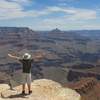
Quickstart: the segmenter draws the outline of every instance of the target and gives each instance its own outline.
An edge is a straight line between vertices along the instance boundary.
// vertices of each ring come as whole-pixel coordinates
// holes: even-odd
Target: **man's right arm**
[[[21,58],[16,56],[15,56],[11,54],[8,54],[9,57],[19,60]]]

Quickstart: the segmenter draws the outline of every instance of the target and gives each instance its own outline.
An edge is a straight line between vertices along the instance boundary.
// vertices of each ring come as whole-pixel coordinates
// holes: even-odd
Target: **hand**
[[[37,55],[36,58],[40,58],[39,59],[44,57],[41,55]]]
[[[20,57],[14,56],[10,54],[8,54],[9,57],[17,59],[20,59]]]
[[[10,57],[12,57],[12,55],[10,54],[7,55]]]

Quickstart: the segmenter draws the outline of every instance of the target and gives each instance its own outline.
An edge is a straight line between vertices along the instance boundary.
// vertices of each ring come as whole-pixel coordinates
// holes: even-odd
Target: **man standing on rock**
[[[9,57],[14,58],[18,60],[22,63],[22,67],[23,71],[22,72],[23,77],[22,84],[23,82],[22,87],[22,94],[25,94],[25,84],[27,83],[29,95],[30,94],[32,93],[31,86],[31,72],[32,62],[38,60],[40,60],[42,57],[42,55],[35,56],[35,59],[31,57],[32,56],[28,53],[25,53],[22,57],[22,58],[15,56],[11,55],[13,54],[8,54]]]

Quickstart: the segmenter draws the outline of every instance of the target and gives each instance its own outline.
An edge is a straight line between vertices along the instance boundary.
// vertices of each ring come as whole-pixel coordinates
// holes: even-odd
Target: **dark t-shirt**
[[[22,64],[23,69],[22,67],[23,70],[23,73],[31,73],[31,70],[33,59],[19,59],[19,60]]]

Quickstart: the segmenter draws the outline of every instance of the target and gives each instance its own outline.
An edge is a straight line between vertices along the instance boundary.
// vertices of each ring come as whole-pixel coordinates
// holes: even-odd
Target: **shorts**
[[[25,84],[26,83],[30,85],[31,83],[31,73],[22,73],[22,84]]]

